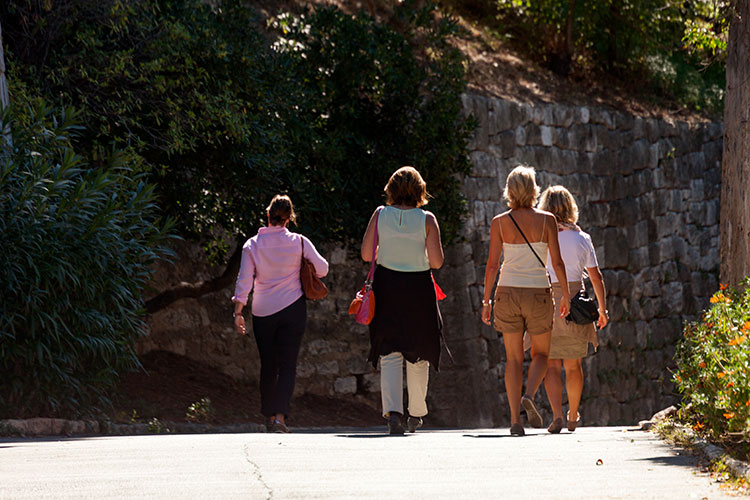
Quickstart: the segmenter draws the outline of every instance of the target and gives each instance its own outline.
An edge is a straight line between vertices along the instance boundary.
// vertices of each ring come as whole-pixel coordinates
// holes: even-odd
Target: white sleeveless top
[[[546,268],[540,261],[546,262],[548,253],[548,244],[544,242],[530,242],[539,259],[534,254],[525,242],[520,244],[503,243],[503,260],[498,281],[498,286],[502,286],[526,288],[550,288],[550,282]]]
[[[389,269],[404,272],[410,272],[425,271],[430,269],[426,248],[426,212],[418,208],[404,210],[389,206],[385,206],[378,215],[378,246],[377,263]]]

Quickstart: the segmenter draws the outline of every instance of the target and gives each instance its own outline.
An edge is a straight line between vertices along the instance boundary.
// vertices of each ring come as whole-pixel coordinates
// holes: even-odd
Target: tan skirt
[[[596,329],[594,323],[581,325],[560,317],[558,312],[554,316],[550,345],[550,352],[549,359],[576,359],[586,357],[589,343],[594,345],[595,350],[598,346],[598,341]],[[562,289],[559,283],[554,283],[552,291],[555,303],[559,304],[562,296]],[[568,282],[571,297],[583,288],[583,284],[579,282]]]

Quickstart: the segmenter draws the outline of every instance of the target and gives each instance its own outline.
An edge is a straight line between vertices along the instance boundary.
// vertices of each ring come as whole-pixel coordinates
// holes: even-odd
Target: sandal
[[[562,417],[559,417],[553,420],[553,421],[547,429],[549,433],[551,433],[555,434],[560,433],[563,427],[563,421]]]
[[[527,420],[532,427],[537,428],[543,428],[543,422],[542,418],[537,409],[532,399],[524,395],[521,400],[522,406],[526,412]]]
[[[525,432],[523,426],[519,423],[514,423],[516,424],[512,424],[510,428],[510,432],[511,436],[525,436]]]
[[[574,421],[570,421],[569,416],[570,412],[568,410],[567,415],[567,428],[569,432],[574,432],[576,429],[580,421],[580,413],[577,413],[577,419]]]

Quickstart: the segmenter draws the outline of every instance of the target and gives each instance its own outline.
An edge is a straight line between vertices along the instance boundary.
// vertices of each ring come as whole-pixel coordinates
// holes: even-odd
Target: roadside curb
[[[716,461],[723,460],[729,470],[733,476],[750,482],[750,464],[741,460],[736,459],[728,455],[726,450],[709,442],[702,438],[696,435],[692,428],[673,422],[673,425],[682,432],[690,440],[693,447],[706,459],[710,461]],[[652,430],[654,424],[663,421],[677,412],[676,408],[673,406],[656,413],[650,420],[639,421],[639,426],[642,430],[647,431]]]
[[[150,423],[119,424],[105,421],[85,420],[71,420],[52,418],[34,418],[30,419],[14,419],[0,420],[0,437],[82,436],[101,435],[106,436],[160,434],[243,433],[251,433],[266,432],[265,425],[253,423],[226,425],[218,425],[178,422],[162,421],[156,420]]]

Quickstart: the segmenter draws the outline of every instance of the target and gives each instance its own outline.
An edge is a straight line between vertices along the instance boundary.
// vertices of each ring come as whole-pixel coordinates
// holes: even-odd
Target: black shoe
[[[391,412],[388,419],[388,426],[389,434],[394,435],[404,435],[404,429],[403,425],[401,421],[401,413]]]
[[[408,429],[410,433],[415,433],[417,429],[422,427],[423,423],[422,418],[418,417],[413,417],[409,416],[407,420],[407,423]]]

